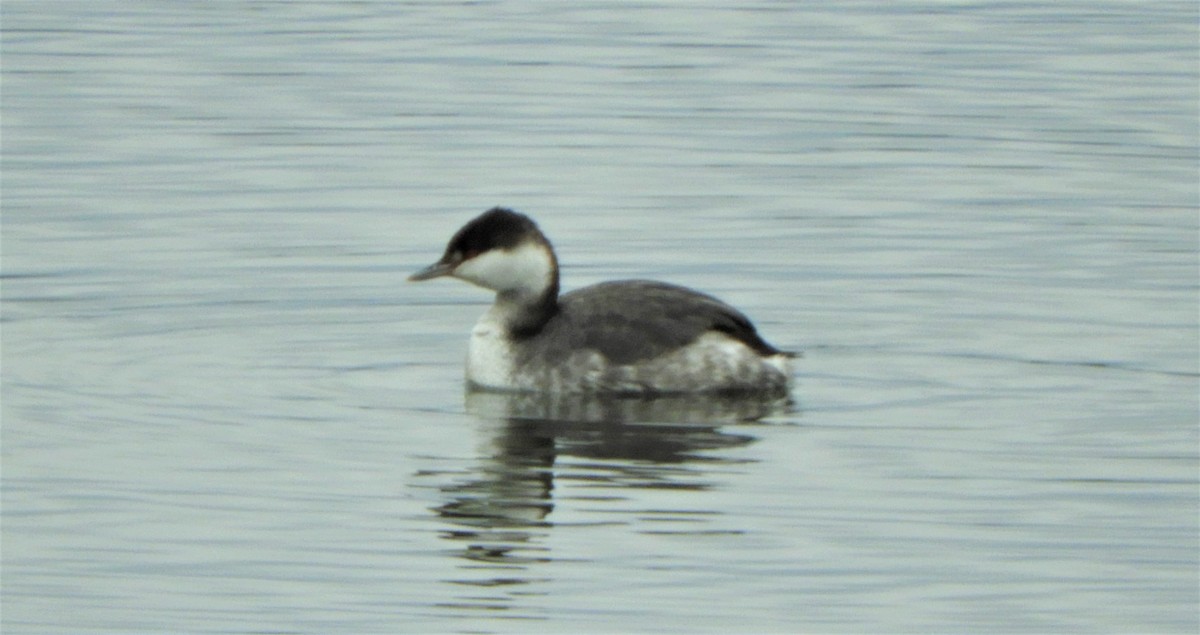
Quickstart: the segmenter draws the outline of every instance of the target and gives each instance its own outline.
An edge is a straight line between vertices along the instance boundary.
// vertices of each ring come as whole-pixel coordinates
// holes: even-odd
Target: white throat
[[[537,298],[554,283],[556,265],[549,246],[536,240],[528,240],[511,249],[495,249],[487,251],[461,263],[454,271],[453,276],[504,295],[514,295],[518,298]]]

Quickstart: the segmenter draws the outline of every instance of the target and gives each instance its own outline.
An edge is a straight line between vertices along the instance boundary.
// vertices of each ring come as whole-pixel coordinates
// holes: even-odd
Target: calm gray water
[[[1200,628],[1198,469],[1198,11],[1194,2],[466,2],[50,2],[3,2],[2,620],[4,633],[103,632],[1193,632]],[[560,250],[566,289],[616,277],[654,277],[701,288],[743,308],[775,345],[802,351],[792,405],[713,401],[605,402],[465,396],[461,380],[467,332],[490,298],[455,281],[405,284],[406,274],[434,260],[459,224],[497,203],[535,215]]]

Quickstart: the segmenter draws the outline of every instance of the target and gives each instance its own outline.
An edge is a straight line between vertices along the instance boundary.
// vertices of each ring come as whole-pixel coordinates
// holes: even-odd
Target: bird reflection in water
[[[455,483],[439,488],[449,499],[435,510],[448,525],[441,536],[459,546],[450,553],[467,561],[459,569],[469,570],[473,577],[449,582],[478,589],[506,587],[506,594],[462,598],[448,607],[510,611],[516,598],[538,593],[512,590],[538,581],[536,565],[552,559],[545,541],[553,526],[555,479],[607,489],[604,497],[624,499],[612,490],[628,487],[686,490],[706,490],[704,464],[727,464],[737,461],[714,452],[746,445],[756,440],[743,429],[731,431],[723,427],[790,411],[793,405],[787,397],[693,395],[646,397],[522,394],[467,391],[465,408],[483,424],[485,443],[478,465]],[[560,457],[571,457],[571,463],[554,467]]]

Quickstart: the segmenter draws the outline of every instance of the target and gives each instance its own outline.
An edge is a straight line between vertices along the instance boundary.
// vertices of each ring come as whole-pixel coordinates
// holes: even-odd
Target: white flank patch
[[[715,390],[744,389],[756,390],[784,386],[791,382],[790,366],[786,357],[779,355],[764,358],[743,343],[724,334],[714,332],[703,335],[689,345],[669,354],[642,363],[631,369],[631,374],[644,386],[663,391],[700,392]]]
[[[774,368],[787,377],[789,384],[792,380],[792,374],[793,370],[792,363],[792,358],[785,355],[774,355],[762,358],[762,362],[767,365]]]

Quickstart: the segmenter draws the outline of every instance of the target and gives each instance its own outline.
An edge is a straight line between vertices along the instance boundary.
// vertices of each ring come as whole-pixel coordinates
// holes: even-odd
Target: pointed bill
[[[421,281],[450,275],[454,272],[455,265],[451,263],[441,262],[437,262],[410,275],[408,281]]]

